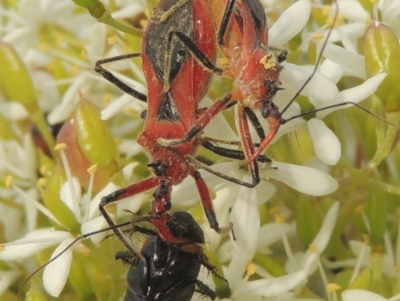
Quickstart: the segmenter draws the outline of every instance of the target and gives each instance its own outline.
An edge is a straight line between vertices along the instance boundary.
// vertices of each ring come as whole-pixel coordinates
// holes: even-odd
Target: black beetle
[[[190,301],[195,291],[214,300],[217,294],[205,284],[197,279],[201,265],[205,266],[209,271],[215,273],[215,268],[209,262],[200,244],[204,243],[204,234],[200,227],[189,213],[185,212],[176,212],[171,214],[167,226],[176,237],[183,238],[190,242],[183,244],[174,244],[164,241],[155,231],[137,226],[134,227],[134,230],[150,236],[142,247],[141,252],[145,259],[144,261],[128,251],[121,251],[116,254],[116,259],[120,259],[125,263],[131,265],[127,276],[128,288],[123,301]]]

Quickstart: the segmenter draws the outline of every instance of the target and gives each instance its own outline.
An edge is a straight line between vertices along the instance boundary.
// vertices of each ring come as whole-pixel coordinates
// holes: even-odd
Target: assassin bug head
[[[398,128],[400,127],[378,116],[367,109],[361,106],[356,102],[351,100],[347,101],[342,100],[337,102],[317,107],[316,109],[286,118],[281,117],[288,110],[293,103],[299,96],[305,90],[316,75],[322,61],[325,49],[330,47],[329,40],[335,28],[339,12],[339,7],[337,2],[335,0],[334,5],[335,11],[331,21],[330,21],[331,25],[325,37],[317,57],[316,64],[308,78],[304,82],[296,92],[295,94],[281,111],[279,111],[278,107],[270,105],[267,101],[263,103],[263,107],[261,111],[262,115],[266,120],[270,128],[270,133],[266,138],[262,140],[258,149],[250,158],[246,163],[249,164],[255,160],[257,156],[264,152],[264,151],[272,141],[276,135],[280,126],[292,120],[309,115],[316,114],[320,112],[322,115],[324,111],[328,112],[332,109],[348,105],[352,105],[364,111],[387,124]],[[337,89],[336,90],[322,85],[316,88],[320,88],[322,93],[326,90],[332,91],[332,93],[338,93]],[[330,164],[334,164],[332,160],[324,161],[323,156],[320,156],[317,151],[316,151],[321,160]],[[338,155],[335,163],[339,159]]]

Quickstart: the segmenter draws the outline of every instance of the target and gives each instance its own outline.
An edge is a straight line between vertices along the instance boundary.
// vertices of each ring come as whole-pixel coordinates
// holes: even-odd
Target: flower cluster
[[[210,229],[199,204],[199,196],[192,178],[188,178],[172,189],[173,210],[189,210],[205,231],[207,254],[231,286],[202,271],[200,279],[218,292],[221,300],[399,300],[400,221],[398,212],[400,151],[396,125],[400,123],[400,30],[400,2],[396,0],[367,1],[339,0],[329,8],[316,1],[261,0],[270,25],[268,43],[270,47],[289,49],[289,56],[280,77],[284,90],[278,92],[274,100],[286,119],[266,153],[272,160],[269,166],[260,165],[261,184],[251,189],[229,182],[205,171],[200,171],[214,197],[213,203],[221,226],[233,223],[235,237],[218,234]],[[15,300],[19,289],[31,273],[54,257],[52,263],[45,265],[43,276],[35,275],[22,291],[31,300],[43,300],[49,295],[61,300],[119,300],[125,290],[126,267],[115,263],[115,253],[123,248],[118,240],[98,233],[85,240],[79,238],[107,226],[98,208],[102,196],[149,176],[146,157],[136,139],[143,125],[141,114],[148,105],[124,93],[93,71],[97,60],[130,52],[140,52],[141,30],[158,1],[36,0],[2,1],[0,10],[0,180],[0,300]],[[114,62],[105,66],[117,77],[139,92],[146,94],[146,85],[139,59]],[[126,199],[107,209],[116,221],[129,220],[132,214],[148,214],[153,190]],[[215,117],[205,129],[205,135],[220,140],[239,141],[233,108]],[[250,173],[238,162],[223,159],[201,149],[198,156],[212,163],[213,170],[250,183]],[[207,107],[232,89],[231,81],[216,75],[213,84],[200,106]],[[256,112],[267,133],[269,124]],[[136,244],[144,241],[138,234],[132,238]],[[383,117],[371,117],[364,109]],[[193,300],[204,299],[196,293]],[[251,135],[257,141],[255,130]]]

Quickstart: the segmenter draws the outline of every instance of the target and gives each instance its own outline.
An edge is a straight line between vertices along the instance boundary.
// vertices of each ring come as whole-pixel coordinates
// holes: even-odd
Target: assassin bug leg
[[[156,176],[125,188],[103,198],[99,209],[109,223],[114,224],[104,207],[130,195],[131,196],[159,186],[154,194],[154,199],[152,207],[152,222],[158,230],[161,237],[170,243],[183,243],[180,239],[168,231],[168,211],[171,207],[171,196],[172,186],[176,185],[189,175],[194,177],[203,205],[212,228],[221,233],[229,231],[232,225],[220,228],[217,222],[208,189],[204,181],[195,169],[202,168],[220,177],[247,187],[254,187],[256,181],[249,183],[218,173],[203,165],[194,158],[197,149],[202,143],[202,138],[197,137],[176,147],[162,146],[157,142],[157,138],[172,139],[178,139],[185,136],[188,129],[192,128],[198,121],[209,117],[198,117],[203,110],[198,108],[198,104],[208,88],[212,74],[205,68],[204,63],[212,70],[216,55],[215,30],[207,8],[203,1],[165,1],[160,2],[147,27],[142,48],[143,66],[149,89],[147,100],[149,105],[147,110],[144,129],[140,135],[138,141],[151,156],[153,162],[149,164]],[[106,78],[114,82],[132,95],[137,95],[99,67],[104,60],[95,68]],[[176,30],[181,28],[180,19],[190,20],[187,27],[182,28],[182,32]],[[161,16],[173,9],[174,13],[170,15],[164,21],[160,23]],[[222,107],[231,105],[231,101],[228,97],[220,102]],[[120,239],[123,239],[120,233],[116,233]],[[231,151],[224,154],[233,156]],[[198,24],[192,20],[201,20]],[[125,245],[130,248],[128,243],[124,241]],[[168,49],[166,57],[164,49]],[[220,153],[222,148],[216,148]],[[238,152],[233,155],[238,157]]]
[[[135,98],[139,99],[140,101],[147,102],[147,96],[139,92],[126,84],[122,81],[117,78],[109,71],[102,66],[103,64],[122,60],[139,57],[142,55],[139,53],[130,53],[132,54],[127,54],[113,57],[100,60],[96,62],[95,67],[95,71],[103,76],[107,80],[112,83],[126,93],[130,95]]]

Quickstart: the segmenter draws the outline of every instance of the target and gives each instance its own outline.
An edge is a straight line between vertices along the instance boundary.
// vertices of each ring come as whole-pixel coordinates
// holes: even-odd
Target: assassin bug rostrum
[[[141,249],[141,253],[145,258],[145,260],[140,260],[133,254],[128,251],[117,253],[116,258],[129,265],[129,270],[127,276],[128,287],[123,301],[171,301],[175,300],[186,301],[190,301],[195,291],[213,300],[216,298],[216,293],[205,284],[197,279],[201,266],[206,267],[210,271],[215,274],[215,269],[208,261],[200,244],[204,244],[204,233],[189,213],[185,212],[175,212],[170,217],[168,224],[170,231],[187,242],[182,245],[169,243],[161,238],[158,233],[152,230],[136,226],[134,231],[149,235]]]

